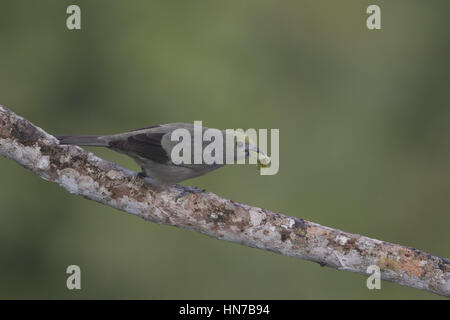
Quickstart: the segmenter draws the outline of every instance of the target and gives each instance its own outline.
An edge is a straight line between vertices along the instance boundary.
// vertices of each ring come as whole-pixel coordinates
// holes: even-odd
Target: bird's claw
[[[177,185],[175,186],[183,191],[181,193],[177,195],[176,200],[177,200],[189,194],[195,194],[202,193],[206,191],[205,189],[200,189],[196,187],[179,185]]]
[[[137,182],[138,179],[144,179],[148,176],[144,173],[146,172],[141,171],[143,172],[139,172],[134,175],[131,179],[131,181],[133,184]]]
[[[139,172],[138,172],[136,176],[136,177],[143,178],[147,177],[146,173],[143,171]]]

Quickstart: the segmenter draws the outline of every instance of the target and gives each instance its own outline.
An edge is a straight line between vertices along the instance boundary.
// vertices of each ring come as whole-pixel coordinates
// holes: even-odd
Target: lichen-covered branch
[[[323,266],[364,274],[369,266],[374,265],[380,267],[382,279],[450,297],[450,260],[432,255],[416,249],[385,242],[319,225],[296,217],[288,216],[228,200],[211,193],[192,194],[176,199],[181,190],[176,188],[156,190],[146,185],[142,179],[135,177],[135,173],[124,169],[76,146],[60,146],[55,138],[4,107],[0,106],[0,154],[17,162],[46,180],[57,183],[71,193],[93,200],[157,223],[180,227],[200,232],[215,238],[240,243],[244,245],[316,262]]]

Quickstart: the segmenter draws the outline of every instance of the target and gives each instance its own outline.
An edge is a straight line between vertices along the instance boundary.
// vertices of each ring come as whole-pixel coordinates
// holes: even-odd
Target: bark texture
[[[377,240],[327,227],[295,217],[288,216],[228,200],[211,193],[191,194],[179,199],[176,197],[182,191],[175,187],[167,190],[156,190],[146,185],[143,179],[135,177],[135,173],[124,169],[76,146],[60,146],[56,138],[0,105],[0,154],[13,160],[48,181],[57,183],[71,193],[87,198],[140,217],[152,222],[184,228],[203,233],[212,237],[319,263],[319,265],[366,275],[367,268],[373,264],[381,269],[381,279],[450,297],[450,260],[443,258],[412,248]],[[8,181],[0,181],[6,185]]]

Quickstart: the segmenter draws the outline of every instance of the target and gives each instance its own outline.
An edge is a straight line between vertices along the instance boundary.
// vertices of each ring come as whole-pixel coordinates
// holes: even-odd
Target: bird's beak
[[[270,165],[271,159],[263,152],[257,147],[250,144],[246,144],[246,150],[251,154],[257,158],[258,167],[260,168],[263,167],[263,168],[271,166]]]

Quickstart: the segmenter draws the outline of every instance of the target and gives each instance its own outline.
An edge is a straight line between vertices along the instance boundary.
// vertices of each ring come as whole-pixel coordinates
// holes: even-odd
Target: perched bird
[[[60,144],[65,145],[96,146],[105,147],[127,155],[134,159],[143,171],[138,175],[149,178],[145,180],[153,185],[165,187],[173,185],[184,180],[200,176],[220,168],[225,164],[225,160],[221,163],[205,164],[207,163],[195,164],[194,162],[177,164],[173,161],[172,154],[172,150],[180,141],[172,141],[172,133],[177,129],[185,129],[190,133],[191,141],[190,145],[192,149],[192,158],[194,155],[194,125],[189,123],[172,123],[158,125],[137,129],[127,132],[113,135],[97,136],[71,136],[67,135],[58,137]],[[247,157],[252,153],[257,157],[259,166],[267,166],[270,161],[268,157],[253,144],[249,137],[240,135],[236,136],[233,144],[234,150],[234,159],[239,160],[239,154],[243,155]],[[221,131],[223,135],[223,154],[225,155],[227,151],[226,136],[226,131]],[[204,191],[192,187],[182,186],[186,193]],[[209,141],[202,141],[203,148],[212,142]],[[203,133],[210,128],[204,127],[200,127]]]

